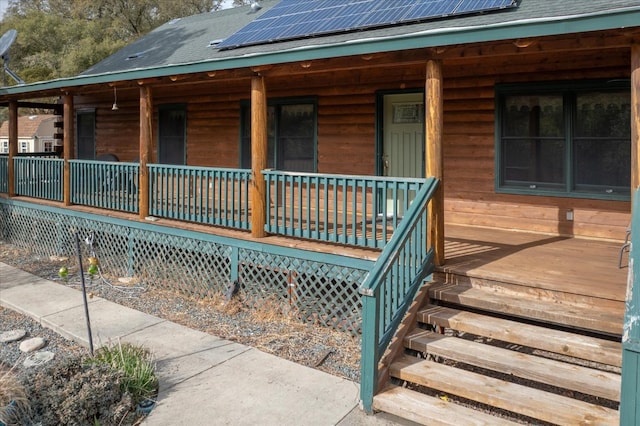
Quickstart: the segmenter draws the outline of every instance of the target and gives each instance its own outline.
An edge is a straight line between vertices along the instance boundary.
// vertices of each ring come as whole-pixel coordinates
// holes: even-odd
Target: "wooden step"
[[[595,310],[594,306],[564,303],[541,299],[524,293],[520,294],[511,294],[498,291],[489,287],[485,288],[475,287],[453,284],[437,284],[430,287],[429,294],[431,298],[446,302],[498,313],[526,318],[560,325],[599,332],[617,336],[622,334],[624,310],[601,309]]]
[[[605,364],[620,367],[622,363],[622,347],[620,342],[613,341],[571,333],[489,316],[438,306],[429,305],[418,313],[417,317],[419,322],[435,325],[511,343]]]
[[[617,425],[619,421],[618,411],[597,405],[527,387],[441,364],[405,355],[391,365],[390,372],[393,377],[443,392],[540,420],[555,424],[566,425],[596,424],[603,425]]]
[[[395,415],[420,424],[432,426],[458,426],[462,425],[475,426],[508,426],[517,424],[508,420],[501,418],[437,398],[396,386],[389,386],[382,392],[375,396],[373,404],[374,409]]]
[[[450,336],[446,336],[427,331],[417,329],[405,337],[405,346],[411,349],[431,355],[438,356],[470,365],[537,382],[615,401],[619,401],[621,380],[620,375],[519,352]]]

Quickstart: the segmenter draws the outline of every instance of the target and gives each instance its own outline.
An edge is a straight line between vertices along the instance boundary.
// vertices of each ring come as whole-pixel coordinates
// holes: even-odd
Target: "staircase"
[[[387,385],[374,398],[373,409],[387,412],[421,424],[434,425],[499,425],[504,424],[615,425],[619,423],[618,406],[620,397],[621,335],[624,310],[623,302],[540,289],[524,284],[510,284],[448,272],[434,274],[434,279],[423,291],[423,301],[416,303],[406,318],[401,331],[382,362],[389,379]]]

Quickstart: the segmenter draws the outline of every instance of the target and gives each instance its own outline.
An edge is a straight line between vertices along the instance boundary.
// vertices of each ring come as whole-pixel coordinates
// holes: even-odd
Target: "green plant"
[[[129,394],[123,393],[120,388],[122,377],[121,373],[104,364],[86,364],[80,357],[64,358],[31,372],[23,381],[32,404],[33,424],[39,424],[43,426],[74,425],[84,425],[95,424],[96,420],[105,425],[117,425],[132,424],[134,420],[124,421],[135,417],[134,405]]]
[[[88,362],[98,364],[105,364],[122,373],[121,390],[130,394],[135,404],[136,403],[155,397],[158,390],[158,380],[155,374],[155,363],[152,354],[145,348],[127,343],[123,343],[119,342],[113,345],[104,346],[97,350],[95,354]]]
[[[12,368],[0,368],[0,423],[5,425],[20,424],[29,417],[30,411],[30,403],[25,388],[15,374]]]

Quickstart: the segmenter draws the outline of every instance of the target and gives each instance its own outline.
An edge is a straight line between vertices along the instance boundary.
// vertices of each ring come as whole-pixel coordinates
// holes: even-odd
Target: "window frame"
[[[617,92],[624,90],[631,92],[629,79],[615,79],[613,80],[593,80],[577,82],[522,83],[512,84],[496,84],[495,89],[495,164],[494,168],[495,174],[494,188],[496,193],[509,194],[571,198],[626,201],[630,200],[631,191],[629,182],[628,190],[609,193],[603,192],[592,192],[576,189],[575,184],[575,153],[574,155],[576,118],[577,107],[575,101],[577,95],[581,93],[596,92]],[[564,189],[552,189],[548,187],[527,188],[523,186],[509,186],[504,183],[504,153],[503,146],[504,98],[510,95],[557,95],[563,99],[564,153],[563,169],[564,179],[561,185]]]
[[[267,108],[272,107],[276,107],[276,113],[274,126],[275,132],[273,149],[274,151],[273,155],[274,163],[273,169],[278,170],[279,155],[280,151],[278,126],[280,119],[278,106],[289,105],[312,104],[314,109],[313,149],[313,171],[310,173],[317,173],[318,167],[317,157],[318,152],[317,148],[318,140],[318,102],[316,97],[287,97],[285,98],[271,98],[267,100]],[[243,160],[246,154],[243,143],[245,131],[245,124],[248,118],[250,124],[251,104],[251,100],[242,100],[240,103],[240,123],[239,146],[239,167],[243,168]],[[249,166],[244,168],[251,168],[251,163]],[[252,153],[249,152],[249,159]]]

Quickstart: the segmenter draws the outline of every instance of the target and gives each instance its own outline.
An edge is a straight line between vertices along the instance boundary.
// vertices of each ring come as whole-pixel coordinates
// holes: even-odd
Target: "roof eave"
[[[363,39],[324,45],[309,45],[288,50],[262,53],[253,53],[235,57],[206,60],[198,62],[93,75],[80,76],[0,88],[0,96],[7,96],[46,91],[70,89],[81,86],[110,83],[116,81],[132,81],[166,76],[243,68],[308,60],[424,48],[534,37],[538,37],[636,27],[640,21],[640,6],[584,15],[569,15],[560,17],[519,20],[476,27],[460,27],[430,30],[394,36]]]

